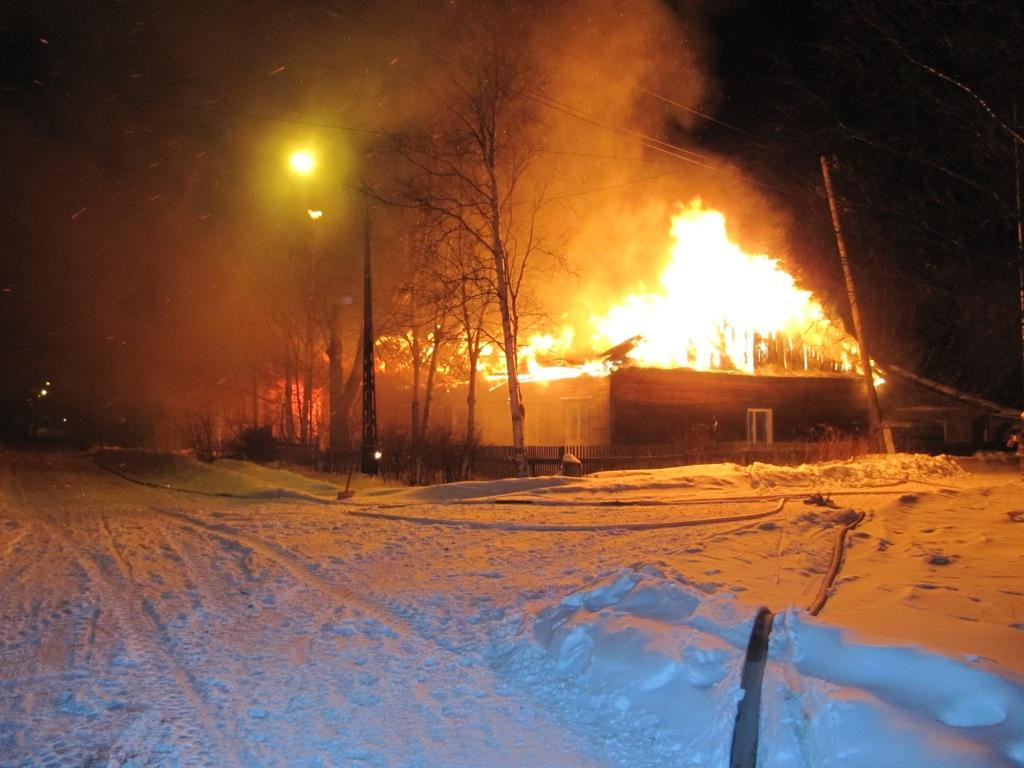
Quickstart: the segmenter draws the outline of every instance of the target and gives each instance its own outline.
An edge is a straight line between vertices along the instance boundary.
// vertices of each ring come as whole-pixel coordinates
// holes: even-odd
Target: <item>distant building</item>
[[[1019,424],[1020,411],[967,393],[891,365],[886,367],[886,384],[878,391],[885,419],[892,427],[897,449],[904,452],[943,453],[966,456],[980,449],[1003,449],[1010,434]]]

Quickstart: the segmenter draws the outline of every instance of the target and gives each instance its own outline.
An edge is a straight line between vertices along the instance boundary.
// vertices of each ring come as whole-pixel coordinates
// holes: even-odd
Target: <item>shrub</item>
[[[263,426],[249,426],[241,428],[237,433],[233,442],[233,453],[244,459],[266,462],[275,460],[277,453],[277,445],[270,426],[266,425]]]

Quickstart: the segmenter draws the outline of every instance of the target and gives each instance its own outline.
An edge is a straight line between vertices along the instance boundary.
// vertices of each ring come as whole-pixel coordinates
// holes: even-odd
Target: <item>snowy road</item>
[[[569,505],[546,507],[402,505],[400,514],[432,519],[518,520],[535,526],[611,524],[594,530],[505,529],[350,516],[342,505],[212,498],[131,484],[76,456],[7,453],[0,456],[0,766],[284,765],[307,766],[652,766],[665,764],[655,724],[619,718],[614,729],[598,712],[580,713],[566,683],[550,679],[514,650],[522,644],[524,617],[634,563],[650,564],[706,595],[737,595],[741,613],[752,613],[757,604],[806,606],[817,592],[830,560],[832,536],[804,506],[773,517],[690,527],[623,530],[614,523],[741,517],[771,512],[778,502],[754,497],[727,503],[697,497],[670,508],[595,509]],[[736,674],[746,629],[741,627],[700,664],[710,681]],[[866,539],[857,539],[849,556],[871,558]],[[871,504],[894,502],[904,488],[871,498]],[[608,705],[625,717],[621,696]]]
[[[485,665],[464,650],[449,606],[434,606],[425,619],[413,594],[395,595],[403,578],[386,564],[409,556],[402,542],[361,535],[367,524],[338,520],[330,509],[299,505],[211,500],[130,485],[79,460],[45,456],[17,456],[3,463],[3,562],[0,762],[4,765],[63,765],[152,764],[241,765],[433,764],[466,765],[588,765],[589,760],[555,728],[501,695]],[[281,545],[283,528],[317,547],[315,555]],[[416,592],[435,592],[426,574],[405,584]]]

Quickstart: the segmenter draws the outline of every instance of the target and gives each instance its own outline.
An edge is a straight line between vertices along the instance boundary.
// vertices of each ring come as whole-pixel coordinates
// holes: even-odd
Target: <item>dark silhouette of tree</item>
[[[1017,400],[1021,393],[1020,264],[1015,233],[1014,144],[1022,132],[1014,110],[1024,64],[1024,5],[1009,0],[956,2],[928,0],[889,3],[882,0],[826,1],[810,5],[803,40],[765,53],[753,70],[747,113],[764,115],[756,124],[759,141],[740,148],[759,173],[790,192],[785,202],[801,228],[798,247],[806,264],[832,252],[816,154],[836,157],[835,181],[859,286],[863,286],[867,332],[880,359],[909,360],[923,373],[998,399]],[[835,268],[820,277],[837,285]]]

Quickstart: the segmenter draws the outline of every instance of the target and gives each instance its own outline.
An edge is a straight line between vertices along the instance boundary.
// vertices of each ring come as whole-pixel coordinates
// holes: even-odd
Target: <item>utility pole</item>
[[[866,343],[852,275],[833,191],[828,163],[823,154],[820,161],[825,188],[830,210],[837,247],[843,271],[847,294],[861,358],[861,364],[868,394],[869,431],[873,450],[879,450],[879,435],[886,453],[896,453],[890,428],[883,424],[873,373],[870,355]]]
[[[1020,320],[1022,389],[1024,387],[1024,213],[1022,213],[1022,192],[1020,140],[1015,135],[1014,140],[1015,198],[1016,230],[1018,254],[1019,300]],[[1017,117],[1017,101],[1015,97],[1012,107],[1012,116],[1015,130],[1018,126]]]
[[[364,285],[363,352],[363,425],[361,452],[361,473],[371,475],[378,474],[381,455],[378,442],[375,396],[375,378],[371,267],[371,235],[369,201],[364,199]]]

